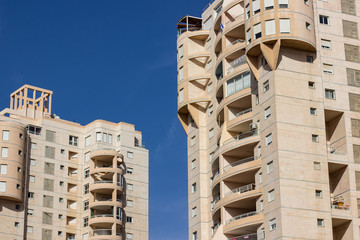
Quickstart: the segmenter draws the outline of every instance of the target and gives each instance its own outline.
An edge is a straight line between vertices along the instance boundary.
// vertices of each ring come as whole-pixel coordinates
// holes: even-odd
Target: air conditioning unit
[[[250,131],[253,130],[255,130],[257,128],[257,124],[255,123],[251,123],[249,127]]]

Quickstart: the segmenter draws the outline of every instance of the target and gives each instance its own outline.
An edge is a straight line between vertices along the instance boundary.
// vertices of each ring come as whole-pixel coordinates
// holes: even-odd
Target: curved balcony
[[[256,232],[258,226],[264,222],[264,217],[263,213],[259,213],[255,211],[254,212],[250,212],[238,215],[227,220],[224,227],[224,234],[229,234],[240,235],[245,234],[248,232]]]
[[[90,186],[90,192],[96,192],[101,193],[107,190],[108,189],[121,191],[122,193],[123,189],[123,184],[119,182],[119,183],[114,182],[111,180],[97,180],[92,184]]]
[[[111,240],[122,240],[122,234],[120,233],[114,233],[113,235],[113,231],[112,229],[108,229],[104,228],[105,229],[97,229],[90,231],[90,240],[104,240],[102,239]]]
[[[261,189],[257,189],[256,190],[254,183],[249,184],[232,190],[226,193],[225,196],[222,201],[222,205],[225,207],[233,207],[240,206],[240,205],[245,208],[249,208],[251,204],[253,204],[257,198],[261,196],[262,195],[262,191]]]
[[[114,200],[110,197],[107,197],[105,196],[101,198],[97,198],[97,200],[92,202],[90,202],[89,207],[92,208],[96,209],[101,207],[104,206],[111,206],[123,208],[123,203],[120,199]]]
[[[248,181],[248,182],[253,180],[256,171],[261,168],[261,159],[256,159],[255,161],[254,157],[250,157],[250,158],[243,159],[231,164],[224,167],[224,173],[222,179],[225,181],[232,181],[236,182],[240,179],[243,181]]]
[[[115,217],[114,216],[113,214],[95,214],[97,215],[92,215],[89,221],[89,225],[94,226],[108,224],[122,224],[122,220]]]
[[[119,166],[115,168],[114,168],[111,166],[105,166],[103,167],[99,167],[91,168],[90,170],[90,174],[94,174],[109,173],[117,173],[123,175],[125,172],[126,171]]]
[[[248,98],[247,101],[243,101],[243,105],[244,104],[248,105],[249,99],[251,102],[251,89],[252,88],[248,87],[236,92],[229,96],[224,99],[219,105],[216,111],[216,115],[217,117],[224,108],[225,106],[237,101],[246,97]]]
[[[219,194],[218,198],[217,196],[213,202],[211,202],[210,207],[211,212],[213,212],[213,215],[218,209],[219,211],[221,197],[220,196]]]
[[[228,131],[237,132],[242,132],[249,128],[249,126],[253,119],[253,115],[252,108],[247,108],[249,109],[246,109],[236,113],[233,119],[229,120],[228,124],[227,125],[227,129]]]
[[[178,37],[177,41],[177,45],[179,46],[184,43],[182,42],[188,38],[197,37],[203,38],[207,38],[209,36],[210,32],[209,30],[198,30],[196,31],[188,31],[183,33]]]
[[[112,161],[115,157],[121,159],[122,162],[123,158],[123,155],[115,150],[110,148],[102,148],[104,149],[99,149],[95,150],[90,153],[90,158],[93,160],[110,161]]]

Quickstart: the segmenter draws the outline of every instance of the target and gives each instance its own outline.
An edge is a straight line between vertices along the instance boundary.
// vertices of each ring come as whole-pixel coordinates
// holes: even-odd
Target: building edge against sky
[[[52,91],[25,85],[10,95],[10,107],[0,112],[0,146],[1,150],[0,161],[0,239],[40,239],[44,240],[59,239],[93,240],[98,239],[148,239],[148,212],[149,166],[148,150],[142,146],[142,133],[134,129],[134,125],[122,122],[114,123],[102,120],[97,120],[85,126],[61,119],[51,112]]]
[[[177,51],[178,55],[178,117],[188,137],[188,184],[189,240],[298,239],[360,239],[360,223],[358,210],[360,206],[360,85],[360,43],[358,33],[360,2],[355,0],[334,0],[330,1],[298,0],[214,0],[204,10],[201,17],[184,16],[178,23]]]

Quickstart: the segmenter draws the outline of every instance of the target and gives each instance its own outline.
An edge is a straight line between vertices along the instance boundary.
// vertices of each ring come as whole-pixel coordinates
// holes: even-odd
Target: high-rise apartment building
[[[10,107],[0,112],[0,224],[0,239],[9,240],[31,239],[38,240],[65,240],[126,239],[143,240],[148,238],[148,151],[142,145],[142,133],[135,130],[134,125],[123,123],[115,123],[99,120],[84,126],[77,123],[63,120],[51,112],[52,91],[25,85],[10,95]]]
[[[186,16],[179,21],[177,45],[178,55],[178,117],[188,136],[189,236],[190,240],[297,239],[360,239],[360,49],[359,33],[360,0],[214,0],[204,9],[201,18]]]

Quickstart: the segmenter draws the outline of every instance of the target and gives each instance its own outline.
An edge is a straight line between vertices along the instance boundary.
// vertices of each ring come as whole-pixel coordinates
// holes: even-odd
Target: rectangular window
[[[191,162],[191,169],[195,169],[196,167],[196,159],[193,159]]]
[[[267,163],[267,174],[271,173],[273,170],[273,161],[271,161]]]
[[[211,116],[213,112],[213,105],[211,105],[210,107],[209,105],[208,112],[208,116]]]
[[[354,162],[356,163],[360,163],[360,145],[353,145],[353,154]]]
[[[352,136],[355,137],[360,137],[360,120],[358,119],[351,119],[351,120]]]
[[[360,112],[360,104],[359,106],[360,100],[360,95],[358,94],[349,93],[349,101],[350,109],[351,111]]]
[[[43,195],[43,207],[52,208],[53,208],[53,196],[45,195]]]
[[[261,213],[264,209],[264,205],[263,202],[264,204],[263,200],[260,200],[259,205],[259,209]]]
[[[209,162],[211,163],[213,160],[214,152],[213,152],[209,154]]]
[[[111,144],[112,144],[113,140],[112,134],[108,134],[108,143]]]
[[[7,141],[9,140],[10,135],[10,131],[8,130],[3,130],[2,133],[2,140]]]
[[[40,135],[41,131],[41,128],[40,127],[32,126],[28,126],[27,128],[29,133],[32,134],[36,135]]]
[[[89,218],[88,217],[84,217],[83,220],[83,227],[87,227],[88,225]]]
[[[1,157],[6,158],[8,157],[8,148],[6,147],[2,147]]]
[[[180,104],[183,100],[184,102],[184,88],[182,88],[181,90],[180,88],[178,99],[178,100]]]
[[[107,143],[108,137],[107,138],[107,133],[103,133],[103,140],[101,140],[105,143]]]
[[[191,137],[190,142],[190,146],[194,146],[196,142],[195,139],[196,136],[192,136],[194,137]]]
[[[90,152],[86,152],[84,155],[84,162],[88,162],[90,159]]]
[[[315,134],[312,134],[312,142],[314,142],[318,143],[319,141],[319,136]]]
[[[178,55],[179,59],[183,58],[183,45],[181,45],[178,49]]]
[[[45,157],[53,159],[55,158],[55,149],[54,147],[46,146],[45,147]]]
[[[34,197],[34,192],[28,192],[28,198],[33,199]]]
[[[179,76],[179,81],[182,81],[184,77],[184,67],[183,66],[179,68],[179,75],[178,78]]]
[[[44,182],[44,187],[43,189],[47,191],[54,191],[54,180],[50,179],[46,179],[45,177]]]
[[[126,222],[129,223],[133,223],[133,218],[129,216],[126,217]]]
[[[262,36],[261,29],[261,23],[257,23],[259,24],[255,24],[253,28],[254,36],[254,40],[255,40],[261,37]]]
[[[279,8],[288,8],[289,6],[288,7],[289,3],[289,0],[279,0]]]
[[[314,170],[321,170],[321,166],[320,162],[314,162]]]
[[[128,182],[127,186],[127,190],[128,190],[132,191],[134,188],[133,184],[129,184]]]
[[[311,31],[311,24],[307,22],[305,22],[305,26],[307,30]]]
[[[263,182],[262,173],[259,173],[259,184],[261,184]]]
[[[85,139],[85,147],[89,146],[91,143],[91,136],[87,136]]]
[[[290,33],[290,19],[279,19],[279,25],[280,33]]]
[[[53,142],[55,142],[56,132],[50,130],[46,130],[46,141]]]
[[[359,191],[360,189],[360,172],[356,171],[355,171],[356,185],[356,190]]]
[[[269,191],[268,194],[268,202],[272,202],[275,198],[275,194],[274,189],[273,189]]]
[[[84,194],[88,194],[89,192],[89,184],[85,184],[84,187]]]
[[[324,49],[331,49],[331,41],[330,40],[322,39],[321,40],[321,47]]]
[[[195,207],[193,208],[192,209],[192,216],[193,218],[196,217],[197,213],[197,208]]]
[[[323,72],[327,74],[332,74],[334,73],[333,66],[334,65],[329,64],[325,64],[324,62],[323,67]]]
[[[196,191],[196,183],[193,183],[191,187],[191,193],[195,193]]]
[[[358,27],[356,22],[346,21],[347,20],[342,20],[343,29],[343,33],[344,37],[346,37],[358,39]]]
[[[134,171],[133,168],[128,167],[127,170],[128,175],[129,174],[133,174]]]
[[[330,25],[329,24],[329,17],[328,16],[320,15],[319,18],[320,24]]]
[[[78,137],[74,136],[71,136],[70,134],[69,139],[69,145],[78,146]]]
[[[246,21],[249,17],[250,19],[250,6],[248,3],[245,7],[246,13]]]
[[[252,0],[252,4],[253,14],[256,14],[260,12],[260,0]]]
[[[269,80],[266,80],[263,84],[263,91],[264,93],[268,91],[270,87],[269,82]]]
[[[29,181],[34,183],[35,181],[35,176],[31,175],[29,177]]]
[[[274,218],[270,220],[269,223],[269,230],[272,231],[276,229],[276,218]]]
[[[270,106],[266,108],[265,107],[264,114],[264,118],[267,119],[271,116],[271,111]]]
[[[192,240],[198,240],[197,233],[196,231],[192,233]]]
[[[360,70],[352,69],[348,68],[346,69],[347,71],[347,75],[348,85],[358,87],[360,87]]]
[[[47,162],[45,162],[44,165],[44,172],[45,174],[54,175],[55,164]]]
[[[42,222],[43,224],[47,224],[52,225],[52,215],[53,217],[52,213],[47,212],[43,212],[43,218]]]
[[[127,200],[127,206],[129,207],[133,207],[133,201],[131,200]]]
[[[27,226],[27,233],[33,233],[33,226]]]
[[[251,28],[249,28],[246,32],[247,44],[250,44],[252,40],[251,39]]]
[[[310,108],[310,114],[312,115],[316,115],[317,113],[317,109],[315,108]]]
[[[126,233],[126,240],[132,240],[133,238],[133,234],[131,233]]]
[[[89,168],[88,168],[84,170],[84,177],[85,179],[89,177]]]
[[[226,95],[227,97],[233,94],[242,90],[250,87],[251,85],[251,79],[250,72],[245,72],[231,79],[226,82]]]
[[[29,216],[33,216],[34,214],[34,210],[32,209],[28,209],[27,215]]]
[[[271,133],[267,135],[265,139],[266,146],[269,146],[272,142],[272,134]]]
[[[36,150],[37,148],[37,144],[33,142],[31,142],[31,150]]]
[[[360,63],[360,55],[359,51],[360,47],[356,45],[344,44],[345,52],[345,57],[346,61],[354,62],[359,63]]]
[[[127,155],[127,157],[131,159],[135,157],[134,156],[133,152],[129,152],[128,150]]]
[[[341,0],[341,7],[342,13],[346,13],[347,14],[354,15],[355,17],[356,13],[356,8],[355,1],[357,0]]]
[[[102,133],[100,132],[96,132],[96,140],[97,142],[101,142],[102,140]]]
[[[322,198],[323,196],[323,194],[321,190],[315,190],[315,196],[318,198]]]
[[[265,10],[269,10],[274,8],[274,0],[264,0],[264,8]]]
[[[0,192],[6,192],[6,182],[4,181],[0,181]]]
[[[209,94],[212,90],[213,86],[211,82],[208,84],[207,90]]]
[[[209,130],[209,133],[208,136],[210,140],[214,135],[214,128],[213,128]]]
[[[8,165],[6,164],[1,164],[0,167],[0,174],[5,175],[7,174],[8,169]]]
[[[335,91],[336,90],[329,89],[325,89],[325,98],[330,99],[334,99],[336,98]]]
[[[272,35],[276,33],[275,20],[276,19],[271,19],[273,20],[269,20],[265,21],[265,35]]]
[[[317,226],[322,227],[324,227],[324,219],[317,219]]]

